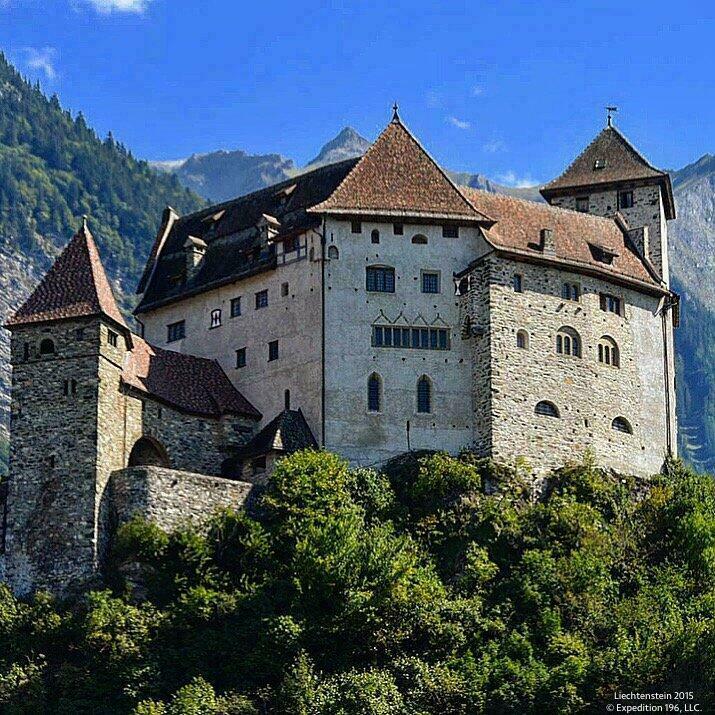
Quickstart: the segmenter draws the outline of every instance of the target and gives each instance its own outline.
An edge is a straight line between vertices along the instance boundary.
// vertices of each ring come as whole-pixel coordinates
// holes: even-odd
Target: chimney
[[[206,242],[197,237],[189,236],[184,244],[185,256],[185,273],[187,282],[198,272],[203,261],[207,246]]]
[[[542,252],[546,255],[554,256],[555,252],[555,248],[554,233],[552,229],[548,228],[542,228],[540,232],[540,244]]]

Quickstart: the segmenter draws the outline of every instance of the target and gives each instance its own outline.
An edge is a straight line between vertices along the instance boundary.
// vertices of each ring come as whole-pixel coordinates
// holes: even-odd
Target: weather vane
[[[608,106],[606,107],[607,111],[607,126],[610,127],[612,126],[612,114],[618,111],[618,107],[614,106]]]
[[[398,109],[398,104],[396,100],[392,107],[393,111],[393,121],[398,120],[399,120]]]

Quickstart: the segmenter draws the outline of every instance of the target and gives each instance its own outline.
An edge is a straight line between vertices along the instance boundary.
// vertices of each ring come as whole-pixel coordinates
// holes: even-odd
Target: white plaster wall
[[[321,363],[320,340],[321,311],[320,292],[320,261],[305,259],[280,265],[275,269],[154,310],[139,317],[145,325],[145,339],[155,345],[180,352],[216,359],[239,390],[263,415],[262,425],[269,421],[284,408],[284,389],[290,389],[292,409],[301,408],[316,438],[320,439],[321,412],[320,367]],[[186,338],[167,344],[167,325],[180,320],[186,320]],[[320,236],[312,231],[307,238],[301,237],[301,244],[306,242],[308,251],[313,248],[315,257],[320,257]],[[242,296],[242,315],[235,318],[230,318],[230,301],[237,296]],[[255,293],[265,289],[269,292],[269,305],[255,310]],[[268,362],[268,342],[278,339],[280,359]],[[222,326],[210,328],[211,310],[222,308]],[[235,350],[246,346],[246,367],[236,368]],[[281,286],[286,281],[289,285],[288,297],[281,296]]]
[[[326,227],[327,251],[332,244],[340,250],[339,259],[329,261],[326,267],[326,448],[340,452],[354,463],[375,464],[407,450],[406,422],[411,422],[411,448],[441,449],[454,452],[471,445],[473,437],[471,379],[472,370],[468,342],[461,339],[458,300],[454,294],[452,273],[463,269],[486,248],[476,229],[461,227],[459,238],[443,238],[441,226],[420,226],[404,224],[404,235],[394,235],[392,223],[378,223],[365,219],[360,234],[352,234],[349,221],[328,220]],[[407,325],[444,322],[449,327],[451,349],[447,351],[394,348],[375,348],[371,347],[372,325],[381,313],[391,321]],[[367,292],[365,268],[371,265],[389,265],[396,269],[396,289],[394,294]],[[422,416],[416,412],[416,386],[418,378],[425,373],[433,381],[432,414]],[[383,380],[382,410],[379,415],[367,411],[367,379],[372,372],[377,372]],[[421,291],[421,270],[441,271],[441,294],[425,294]],[[411,239],[417,232],[428,236],[428,245],[412,245]],[[371,244],[372,229],[380,230],[380,244]]]

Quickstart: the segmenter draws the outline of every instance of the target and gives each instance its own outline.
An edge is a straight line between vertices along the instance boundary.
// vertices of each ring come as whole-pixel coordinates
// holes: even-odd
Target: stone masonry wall
[[[137,516],[150,520],[164,530],[171,530],[187,522],[198,524],[204,522],[218,510],[226,507],[237,508],[244,503],[252,487],[248,483],[169,469],[145,466],[124,469],[113,473],[111,481],[112,505],[117,526],[123,524]]]

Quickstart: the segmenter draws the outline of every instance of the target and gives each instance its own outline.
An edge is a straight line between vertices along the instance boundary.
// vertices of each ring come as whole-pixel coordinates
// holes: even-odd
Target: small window
[[[29,360],[30,354],[30,344],[29,342],[25,342],[23,348],[23,358],[25,361]]]
[[[291,398],[290,389],[285,389],[284,392],[284,409],[286,410],[290,410],[291,408]]]
[[[559,418],[560,416],[558,409],[554,403],[547,401],[541,401],[536,404],[535,409],[535,414],[548,417]]]
[[[376,229],[371,232],[371,243],[374,244],[379,244],[380,242],[380,236],[379,231]]]
[[[427,245],[428,241],[427,237],[421,233],[416,235],[411,238],[411,243],[415,245]]]
[[[268,347],[269,347],[268,356],[268,361],[276,361],[279,357],[279,344],[277,339],[273,341],[269,342]]]
[[[268,290],[263,290],[255,293],[255,308],[258,309],[264,308],[268,306]]]
[[[443,237],[448,238],[458,238],[459,234],[459,227],[454,225],[446,225],[442,227],[442,233]]]
[[[285,282],[281,284],[281,296],[286,298],[289,294],[289,282]]]
[[[185,322],[186,321],[183,320],[167,325],[167,342],[169,343],[177,341],[183,339],[185,336]]]
[[[211,311],[210,324],[210,328],[216,328],[221,326],[222,319],[221,316],[221,309],[215,309]]]
[[[241,315],[241,296],[231,299],[230,304],[230,314],[232,318],[237,317]]]
[[[516,334],[516,344],[517,348],[522,349],[528,349],[528,342],[529,344],[528,333],[524,330],[519,330]]]
[[[620,360],[619,349],[615,341],[611,338],[607,336],[603,336],[599,341],[598,348],[598,358],[599,362],[616,368],[620,367]]]
[[[262,456],[256,458],[252,460],[251,465],[253,475],[256,475],[265,472],[266,468],[266,456]]]
[[[562,284],[562,299],[570,301],[578,302],[580,298],[580,288],[578,284],[566,282]]]
[[[581,357],[581,343],[579,334],[573,329],[569,327],[561,327],[557,333],[556,342],[556,352],[560,354],[576,357]]]
[[[521,293],[523,292],[523,278],[521,274],[514,274],[512,280],[513,288],[514,292]]]
[[[613,430],[623,433],[628,434],[633,434],[633,429],[629,422],[623,417],[618,416],[614,419],[611,426]]]
[[[607,164],[607,160],[600,158],[598,158],[594,160],[594,170],[600,170],[606,168]]]
[[[423,376],[419,378],[417,385],[417,412],[423,414],[427,414],[431,413],[431,383],[428,377],[423,375]]]
[[[430,293],[435,294],[440,293],[440,276],[438,272],[422,271],[422,293]]]
[[[633,192],[631,191],[622,191],[618,193],[618,209],[625,209],[633,207],[634,203]]]
[[[297,236],[293,236],[286,238],[283,242],[283,249],[284,253],[290,253],[298,250],[299,244]]]
[[[393,226],[393,234],[396,235],[403,235],[404,233],[404,225],[401,223],[394,223]]]
[[[366,290],[373,292],[384,292],[395,293],[395,273],[394,268],[386,267],[366,267]]]
[[[622,303],[621,298],[610,294],[600,293],[600,306],[601,310],[622,316]]]
[[[83,328],[77,328],[75,332],[75,340],[78,342],[82,342],[80,341],[84,340],[85,334],[85,329]]]
[[[118,334],[110,330],[108,332],[108,341],[109,345],[113,347],[117,347],[118,345]]]
[[[368,378],[367,393],[368,412],[379,412],[381,409],[381,379],[375,372]]]
[[[75,379],[67,379],[63,381],[63,392],[65,396],[75,396],[77,393],[77,383]]]
[[[351,232],[354,234],[360,234],[362,231],[362,226],[360,221],[352,221],[351,224]]]
[[[332,245],[328,248],[328,258],[331,260],[338,260],[339,258],[339,250],[336,246]]]
[[[241,348],[236,350],[236,368],[241,368],[246,366],[246,347]]]
[[[576,211],[585,213],[589,213],[589,197],[576,197]]]
[[[40,355],[49,355],[55,353],[55,346],[53,340],[46,338],[41,341],[40,346]]]

